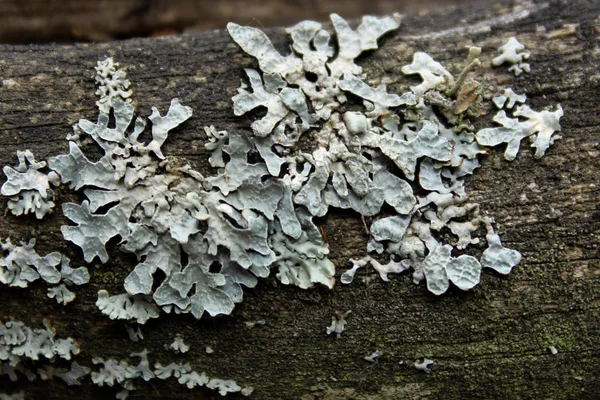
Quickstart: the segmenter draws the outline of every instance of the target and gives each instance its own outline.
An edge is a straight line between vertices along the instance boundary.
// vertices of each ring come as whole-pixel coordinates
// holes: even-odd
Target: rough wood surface
[[[560,103],[564,109],[562,138],[539,161],[525,148],[514,162],[504,161],[501,148],[494,151],[467,184],[467,190],[486,214],[494,216],[504,243],[524,254],[522,263],[507,278],[486,271],[479,286],[467,293],[454,290],[438,298],[412,283],[409,276],[397,276],[385,284],[371,272],[362,274],[352,285],[306,290],[282,286],[273,279],[262,281],[255,290],[245,290],[245,299],[229,317],[196,320],[190,316],[164,316],[141,327],[146,340],[130,343],[122,323],[109,320],[95,309],[96,292],[103,288],[118,292],[134,261],[113,249],[110,263],[90,265],[91,284],[77,290],[77,301],[63,308],[45,296],[46,286],[36,282],[27,290],[0,288],[0,317],[10,316],[36,326],[49,317],[60,336],[73,336],[81,345],[80,363],[88,363],[92,356],[126,358],[130,352],[148,348],[153,359],[164,363],[178,358],[163,348],[179,332],[192,348],[184,357],[195,369],[255,387],[256,399],[391,399],[414,398],[443,399],[485,398],[554,399],[595,399],[600,395],[600,191],[597,180],[600,175],[598,35],[599,2],[581,0],[568,2],[479,4],[406,17],[401,28],[384,39],[382,47],[361,59],[373,82],[386,81],[393,93],[408,84],[400,70],[417,50],[425,51],[456,73],[463,64],[469,45],[481,46],[487,63],[507,37],[514,35],[531,50],[531,73],[514,79],[503,67],[492,70],[494,80],[529,96],[533,109]],[[154,104],[164,111],[173,97],[194,108],[194,116],[167,143],[167,153],[188,159],[201,171],[208,169],[202,126],[213,124],[219,128],[248,130],[249,119],[233,117],[230,100],[243,76],[243,68],[256,62],[242,53],[223,30],[188,35],[90,45],[54,46],[0,46],[0,165],[15,165],[17,149],[32,149],[39,160],[67,149],[65,137],[79,118],[96,119],[92,71],[97,60],[110,55],[127,67],[141,113],[147,115]],[[68,221],[59,212],[44,221],[0,215],[0,236],[20,239],[37,238],[41,255],[57,249],[79,264],[83,262],[79,249],[63,240],[58,227]],[[348,258],[363,255],[367,239],[359,217],[338,213],[323,221],[336,266],[342,271],[348,266]],[[11,382],[0,376],[2,390],[24,389],[31,398],[69,399],[111,397],[114,390],[89,385],[68,388],[60,381]],[[132,398],[217,398],[214,393],[188,389],[168,382],[155,381],[132,393]],[[339,341],[324,334],[333,312],[352,310],[346,330]],[[286,49],[289,43],[283,28],[266,31],[280,49]],[[430,375],[417,370],[411,365],[420,356],[435,360]],[[373,364],[362,358],[378,349],[384,354]],[[248,330],[244,322],[265,319],[267,325]],[[58,193],[60,202],[70,199],[67,191]],[[551,355],[548,346],[556,346],[559,354]],[[205,354],[207,344],[216,352]]]

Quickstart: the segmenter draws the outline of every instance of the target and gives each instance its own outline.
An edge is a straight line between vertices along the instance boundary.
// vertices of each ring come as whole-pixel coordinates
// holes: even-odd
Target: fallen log
[[[481,47],[483,64],[497,55],[496,49],[514,35],[530,52],[531,72],[515,77],[504,66],[492,70],[496,81],[526,95],[535,110],[561,103],[564,113],[561,138],[538,160],[528,147],[511,163],[503,159],[503,149],[494,149],[466,184],[473,202],[479,203],[483,214],[493,216],[504,244],[519,251],[524,258],[509,276],[485,272],[478,287],[468,293],[453,289],[438,298],[402,274],[382,283],[374,271],[366,272],[350,285],[336,284],[333,291],[321,286],[306,290],[283,285],[272,276],[247,291],[231,315],[197,320],[191,315],[167,314],[142,326],[143,341],[131,342],[123,323],[107,319],[95,306],[98,290],[118,293],[136,260],[112,247],[108,264],[90,263],[90,284],[77,289],[77,301],[62,307],[46,297],[47,286],[36,283],[26,289],[1,287],[0,317],[22,321],[32,327],[41,327],[43,319],[49,319],[59,337],[74,337],[82,350],[76,359],[90,367],[92,357],[128,359],[130,353],[148,349],[153,360],[166,364],[175,357],[167,347],[179,333],[191,349],[180,357],[198,371],[255,388],[252,397],[261,399],[530,398],[595,398],[600,391],[597,373],[600,365],[599,254],[600,212],[598,206],[599,146],[597,133],[599,3],[586,1],[544,3],[499,3],[462,6],[405,17],[400,28],[384,36],[381,47],[358,60],[373,86],[384,81],[392,93],[412,82],[400,72],[417,51],[424,51],[457,75],[471,46]],[[256,67],[256,60],[243,53],[224,30],[99,44],[0,46],[0,166],[16,165],[16,151],[30,149],[40,161],[69,150],[66,138],[80,117],[94,121],[97,115],[93,68],[108,55],[126,67],[140,114],[150,115],[150,105],[165,111],[173,97],[195,110],[193,115],[165,144],[165,153],[189,163],[204,174],[211,170],[203,127],[209,125],[228,130],[248,131],[252,118],[233,116],[231,102],[247,67]],[[15,241],[36,238],[36,250],[42,255],[56,250],[70,258],[73,265],[84,265],[81,249],[64,240],[59,226],[70,224],[58,207],[51,216],[41,220],[4,213],[0,218],[0,236]],[[339,211],[319,223],[328,241],[337,277],[349,266],[348,259],[363,256],[369,238],[358,215]],[[15,383],[0,375],[3,392],[25,391],[29,398],[103,398],[116,392],[83,379],[81,386],[67,387],[59,380],[28,382],[22,374]],[[152,381],[131,392],[131,396],[170,398],[218,398],[214,391],[188,388],[171,381]],[[333,314],[352,310],[340,340],[325,334]],[[278,50],[286,55],[290,42],[283,28],[265,30]],[[81,201],[83,197],[62,188],[57,192],[58,202]],[[415,360],[432,359],[431,374],[414,367]],[[366,361],[377,349],[381,355]],[[6,210],[7,198],[3,198],[0,206]]]

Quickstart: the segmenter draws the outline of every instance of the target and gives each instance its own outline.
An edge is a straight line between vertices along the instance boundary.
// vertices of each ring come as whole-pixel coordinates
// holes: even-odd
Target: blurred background
[[[227,21],[257,27],[288,26],[307,19],[326,21],[330,13],[336,12],[346,19],[357,18],[365,14],[378,15],[412,11],[425,14],[432,8],[462,3],[473,0],[330,0],[326,1],[308,0],[0,0],[0,43],[19,44],[56,42],[60,43],[79,42],[100,42],[137,37],[159,36],[187,32],[225,28]]]

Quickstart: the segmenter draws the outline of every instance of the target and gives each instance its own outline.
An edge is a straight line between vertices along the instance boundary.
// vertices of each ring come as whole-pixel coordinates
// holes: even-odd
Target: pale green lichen
[[[205,176],[188,164],[175,162],[163,150],[171,132],[190,118],[193,110],[174,99],[163,117],[155,107],[149,117],[136,116],[126,73],[110,58],[98,63],[96,73],[99,115],[96,123],[82,118],[69,138],[69,153],[49,158],[48,163],[36,162],[31,151],[18,152],[19,166],[3,168],[7,178],[1,193],[9,198],[9,207],[15,215],[34,213],[40,219],[54,206],[51,186],[64,182],[87,197],[81,203],[62,204],[63,214],[75,224],[61,227],[64,238],[81,247],[85,261],[109,262],[108,241],[119,236],[121,249],[134,254],[139,261],[124,281],[125,293],[110,296],[105,289],[98,292],[97,308],[111,318],[145,322],[163,312],[191,313],[195,316],[230,314],[243,297],[242,287],[252,287],[273,272],[281,282],[306,289],[318,283],[333,288],[335,267],[328,258],[329,248],[313,219],[327,215],[332,208],[353,210],[364,217],[372,217],[367,254],[341,275],[342,283],[351,283],[358,269],[370,264],[386,282],[389,274],[412,270],[415,283],[426,279],[428,289],[437,296],[447,291],[451,282],[461,290],[470,290],[479,283],[483,266],[507,275],[521,260],[519,252],[503,247],[488,218],[480,215],[478,205],[468,202],[464,178],[480,166],[478,158],[492,146],[507,143],[505,159],[515,159],[522,139],[530,138],[538,159],[558,137],[562,108],[537,112],[524,104],[527,98],[508,89],[492,100],[499,110],[493,120],[498,126],[474,131],[472,119],[479,116],[484,98],[477,82],[469,78],[472,70],[481,66],[479,47],[471,48],[464,67],[456,79],[443,65],[424,52],[415,52],[411,63],[401,68],[403,74],[420,76],[422,81],[403,93],[390,93],[386,85],[370,86],[355,59],[365,51],[376,49],[379,37],[399,27],[400,17],[364,17],[356,30],[335,13],[331,18],[338,46],[330,45],[331,34],[315,21],[304,21],[287,30],[293,41],[289,55],[280,54],[261,30],[229,23],[228,30],[235,43],[257,60],[259,69],[245,69],[246,77],[233,100],[233,113],[239,117],[261,106],[268,112],[250,124],[249,133],[204,128],[213,174]],[[188,363],[155,364],[152,370],[145,351],[131,355],[140,359],[137,366],[113,359],[93,359],[103,367],[91,374],[94,384],[123,387],[117,397],[125,399],[137,379],[174,378],[189,388],[203,385],[224,395],[231,392],[252,393],[252,388],[242,388],[233,381],[207,377],[192,370]],[[15,246],[7,240],[0,263],[0,282],[22,288],[40,276],[49,283],[83,284],[90,280],[86,270],[70,268],[67,259],[54,252],[42,258],[33,251],[33,243]],[[0,354],[5,360],[24,355],[68,358],[78,349],[73,341],[48,348],[47,342],[31,341],[9,332],[0,336]],[[512,37],[491,64],[511,63],[516,75],[530,70],[524,46]],[[480,241],[474,234],[484,224],[488,246],[479,260],[471,255],[451,255]],[[39,374],[76,383],[86,370],[75,364],[70,371],[47,368]],[[95,142],[106,154],[94,163],[81,151],[86,140]],[[50,296],[65,304],[75,296],[62,284],[49,289]],[[337,313],[326,333],[341,336],[347,314]],[[169,347],[183,353],[189,349],[179,336]],[[439,239],[446,229],[454,236],[448,244]],[[428,373],[429,359],[414,366]],[[375,255],[386,252],[391,259],[385,264]],[[377,351],[364,359],[371,362],[383,353]],[[14,348],[15,336],[24,349]],[[140,340],[132,328],[131,340]]]
[[[518,41],[515,37],[510,37],[507,42],[498,49],[501,54],[492,60],[492,66],[499,66],[505,63],[511,64],[508,70],[512,72],[517,76],[518,76],[524,72],[530,72],[530,64],[523,62],[530,57],[530,53],[525,51],[525,46]]]
[[[49,363],[53,363],[60,358],[69,360],[80,352],[80,348],[73,338],[60,339],[56,337],[56,332],[48,320],[44,320],[44,328],[31,328],[22,322],[11,319],[5,322],[0,321],[0,375],[8,375],[11,381],[16,381],[18,377],[17,372],[26,376],[30,381],[34,379],[36,375],[28,366],[28,361],[36,361],[46,359]],[[50,365],[46,365],[42,376],[51,374],[57,376],[70,385],[79,384],[78,379],[90,372],[74,363],[71,372],[64,370],[54,370]]]
[[[185,353],[189,350],[189,346],[184,342],[183,337],[179,334],[177,334],[174,340],[169,346],[170,349],[177,353]]]
[[[50,186],[56,186],[61,182],[57,174],[52,171],[45,173],[39,171],[46,167],[46,161],[40,162],[36,161],[31,151],[17,151],[19,165],[14,169],[8,166],[2,168],[8,180],[2,186],[0,192],[3,196],[9,197],[8,207],[13,214],[17,216],[32,213],[36,214],[36,218],[41,219],[54,208],[54,193]]]
[[[198,373],[192,369],[189,363],[177,363],[173,362],[167,365],[155,363],[153,369],[148,358],[148,352],[145,348],[142,352],[131,353],[131,357],[139,358],[137,365],[133,365],[123,360],[95,358],[92,360],[94,364],[101,365],[100,369],[91,373],[92,382],[100,386],[121,387],[122,391],[118,393],[117,397],[122,399],[127,397],[130,391],[136,390],[136,384],[139,380],[148,381],[159,379],[163,380],[171,378],[177,379],[178,383],[190,389],[203,386],[218,391],[223,397],[229,393],[241,392],[241,394],[247,396],[254,390],[250,387],[242,388],[234,381],[208,377],[205,372]]]
[[[57,303],[65,305],[71,302],[75,299],[76,295],[67,288],[63,283],[59,285],[54,287],[49,288],[47,294],[49,298],[54,298],[57,302]]]
[[[478,284],[481,265],[474,257],[452,257],[454,247],[461,250],[480,241],[472,236],[483,221],[493,235],[490,220],[479,216],[479,206],[468,202],[463,178],[480,166],[477,157],[488,147],[507,142],[506,159],[515,159],[521,139],[530,137],[540,158],[557,137],[562,110],[535,112],[522,103],[527,99],[509,89],[492,101],[501,109],[493,120],[503,126],[472,131],[469,110],[477,95],[477,83],[467,76],[480,65],[481,48],[471,48],[464,69],[456,79],[443,65],[421,51],[414,54],[412,63],[401,68],[404,74],[421,76],[422,82],[403,94],[389,93],[385,84],[373,88],[364,82],[363,69],[353,61],[363,52],[377,47],[377,38],[400,25],[398,17],[365,17],[355,31],[338,15],[331,15],[339,51],[329,45],[330,34],[317,23],[308,20],[288,29],[293,41],[291,54],[281,56],[265,34],[254,28],[228,24],[230,34],[243,50],[257,59],[260,70],[246,69],[250,86],[243,84],[233,99],[235,115],[242,115],[260,106],[267,108],[267,114],[251,124],[252,136],[205,127],[214,175],[206,177],[188,165],[172,167],[162,149],[170,131],[190,118],[192,110],[174,99],[165,117],[155,107],[148,119],[135,115],[126,74],[110,58],[98,64],[96,79],[100,85],[99,118],[96,124],[82,118],[77,126],[104,150],[105,156],[92,163],[72,140],[69,154],[51,157],[48,164],[72,189],[84,191],[87,201],[63,204],[63,214],[77,225],[61,227],[64,237],[82,248],[87,263],[97,257],[104,263],[108,262],[107,241],[119,235],[124,250],[135,254],[140,261],[124,282],[126,293],[112,296],[101,290],[97,305],[112,318],[136,319],[139,323],[158,315],[159,307],[168,312],[191,312],[194,316],[228,314],[242,298],[242,286],[253,287],[274,268],[280,281],[307,289],[317,282],[332,287],[335,266],[326,258],[329,251],[312,219],[326,215],[331,207],[354,210],[364,216],[378,216],[385,202],[396,214],[375,219],[370,228],[369,252],[387,252],[393,258],[385,265],[369,255],[342,276],[342,282],[350,282],[359,267],[370,263],[386,281],[389,274],[414,269],[414,281],[427,280],[429,289],[437,295],[446,291],[450,281],[465,291]],[[528,57],[512,40],[494,64]],[[503,261],[489,255],[497,243],[492,239],[483,266],[504,270]],[[362,109],[342,112],[348,93],[362,98]],[[447,228],[458,239],[452,244],[440,243],[435,233]],[[314,137],[313,149],[301,149],[298,145],[302,135]],[[147,127],[151,126],[151,141],[139,141]],[[449,118],[450,128],[439,120],[438,112]],[[155,272],[160,269],[166,277],[155,283]],[[251,155],[258,153],[263,162],[249,161]],[[180,263],[184,252],[188,258],[187,266]],[[207,267],[217,264],[217,273]],[[109,127],[111,115],[116,123]],[[26,182],[19,187],[30,189]]]
[[[27,243],[23,242],[19,245],[14,245],[9,238],[4,243],[0,242],[0,282],[11,287],[27,288],[30,282],[34,282],[40,278],[50,285],[61,285],[49,288],[49,298],[57,297],[57,301],[67,303],[73,300],[75,295],[67,289],[65,285],[82,285],[89,282],[89,273],[86,267],[71,268],[69,258],[57,252],[53,252],[42,257],[34,249],[36,239],[32,239]]]

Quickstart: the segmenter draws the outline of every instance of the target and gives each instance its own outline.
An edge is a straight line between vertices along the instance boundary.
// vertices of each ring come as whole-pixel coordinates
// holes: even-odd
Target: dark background
[[[100,42],[137,37],[157,36],[185,32],[216,29],[224,29],[228,21],[259,27],[286,26],[308,19],[326,22],[330,13],[336,12],[346,19],[357,18],[366,14],[379,15],[400,12],[414,12],[425,13],[434,8],[467,2],[467,0],[335,0],[324,1],[306,0],[132,0],[125,1],[115,0],[35,0],[31,1],[15,0],[0,0],[0,43],[16,44],[81,41],[88,42]]]

